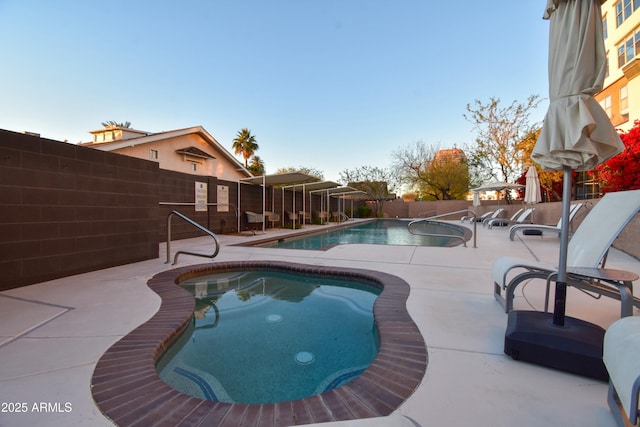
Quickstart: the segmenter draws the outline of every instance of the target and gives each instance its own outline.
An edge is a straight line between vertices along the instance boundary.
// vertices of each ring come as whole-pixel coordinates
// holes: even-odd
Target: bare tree
[[[324,177],[323,171],[310,167],[301,166],[297,168],[291,167],[282,167],[277,169],[276,174],[288,173],[295,172],[301,172],[315,177],[323,181]]]
[[[464,199],[469,190],[469,174],[467,158],[463,151],[457,148],[441,150],[436,146],[426,146],[424,142],[418,141],[410,145],[400,148],[393,153],[393,168],[402,183],[410,185],[420,198],[441,200]]]
[[[515,182],[523,167],[523,161],[520,143],[532,130],[535,126],[529,125],[529,116],[532,110],[536,108],[540,102],[539,95],[530,95],[524,103],[514,101],[506,107],[500,106],[500,99],[492,97],[486,104],[478,100],[466,106],[467,112],[464,116],[466,120],[473,124],[478,133],[475,146],[470,147],[466,150],[469,154],[469,163],[472,172],[480,181],[497,180],[508,182]]]
[[[362,166],[355,169],[340,171],[340,178],[343,183],[366,193],[367,198],[375,204],[375,208],[376,216],[381,215],[384,202],[392,197],[388,187],[394,187],[396,179],[393,172],[388,169],[370,166]]]

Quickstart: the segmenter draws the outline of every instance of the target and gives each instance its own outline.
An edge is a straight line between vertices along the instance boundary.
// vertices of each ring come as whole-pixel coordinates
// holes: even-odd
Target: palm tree
[[[232,147],[235,151],[235,155],[241,154],[245,161],[245,167],[249,168],[248,167],[248,159],[257,151],[259,147],[256,141],[256,139],[247,128],[243,128],[238,132],[236,137],[233,141]]]
[[[115,126],[123,128],[130,128],[131,124],[129,121],[123,122],[125,123],[120,123],[116,121],[112,120],[111,120],[100,123],[105,127],[114,126]]]
[[[265,171],[265,165],[263,160],[258,156],[253,156],[251,160],[251,164],[247,168],[256,176],[260,175],[264,175]]]

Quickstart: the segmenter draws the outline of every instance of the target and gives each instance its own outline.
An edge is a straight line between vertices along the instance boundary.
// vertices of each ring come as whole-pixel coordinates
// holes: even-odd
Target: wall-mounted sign
[[[195,212],[203,211],[207,211],[208,209],[207,205],[208,195],[207,183],[195,181]]]
[[[217,187],[217,212],[229,212],[229,186],[219,185]]]

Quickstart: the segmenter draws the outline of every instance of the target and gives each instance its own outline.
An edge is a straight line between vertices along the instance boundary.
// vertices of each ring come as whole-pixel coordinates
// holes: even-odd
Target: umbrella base
[[[529,311],[511,311],[508,315],[508,321],[505,336],[504,352],[515,360],[520,360],[599,380],[608,381],[608,374],[602,359],[603,345],[605,330],[599,326],[575,318],[565,317],[565,326],[554,326],[552,313]]]

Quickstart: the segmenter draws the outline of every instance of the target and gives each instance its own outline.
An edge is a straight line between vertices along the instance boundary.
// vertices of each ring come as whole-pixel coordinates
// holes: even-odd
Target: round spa
[[[409,285],[398,277],[375,271],[266,261],[216,263],[180,268],[161,273],[149,280],[148,284],[163,300],[157,314],[108,350],[98,362],[92,381],[93,397],[104,414],[119,424],[138,422],[171,425],[179,418],[187,422],[205,422],[209,425],[226,425],[238,415],[264,418],[269,425],[288,425],[384,416],[395,410],[410,396],[421,381],[427,365],[427,353],[423,338],[404,307],[409,293]]]

